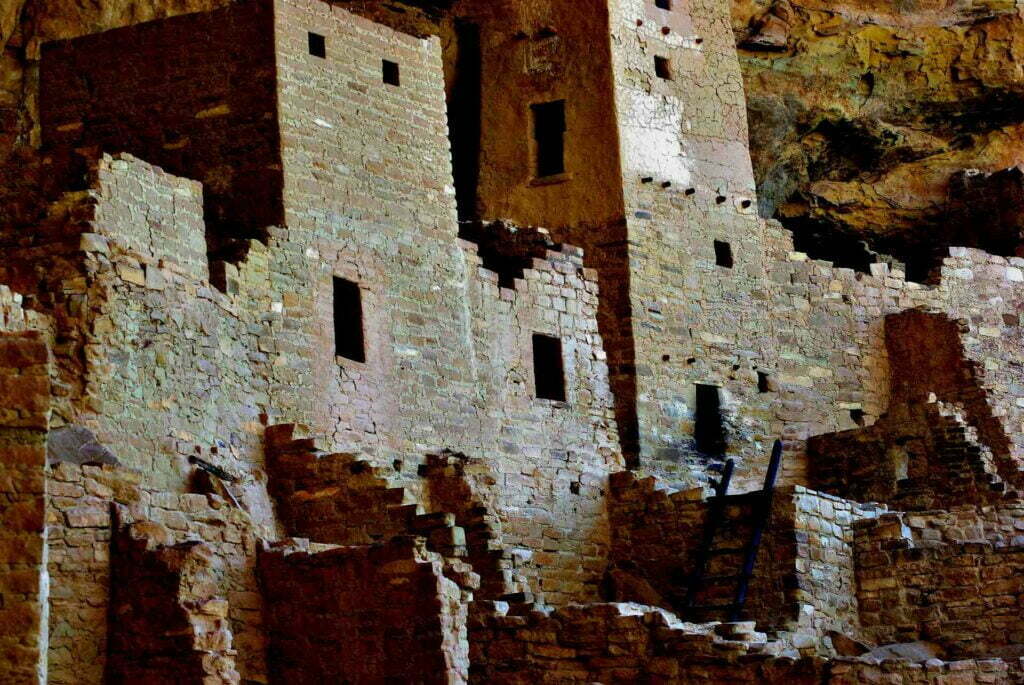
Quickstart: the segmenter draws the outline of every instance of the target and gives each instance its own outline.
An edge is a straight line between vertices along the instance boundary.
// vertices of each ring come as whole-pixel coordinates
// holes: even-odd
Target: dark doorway
[[[333,302],[336,355],[358,362],[366,362],[363,328],[363,315],[360,290],[358,284],[342,278],[334,277],[334,298]]]
[[[566,398],[562,344],[559,338],[534,333],[533,340],[534,371],[536,395],[538,398],[565,402]]]
[[[564,138],[566,129],[565,100],[560,100],[552,102],[537,104],[531,106],[534,122],[534,137],[536,145],[536,177],[542,178],[565,173],[564,144]]]
[[[697,449],[704,454],[712,456],[722,456],[725,451],[725,432],[722,419],[720,395],[720,388],[712,385],[696,384],[696,405],[695,430],[694,435]]]

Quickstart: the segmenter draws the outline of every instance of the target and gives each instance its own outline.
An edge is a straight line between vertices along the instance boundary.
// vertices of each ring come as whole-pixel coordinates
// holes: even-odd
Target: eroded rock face
[[[990,174],[1019,164],[1024,156],[1019,140],[1024,127],[1024,75],[1024,16],[1012,0],[803,0],[734,0],[733,19],[747,90],[753,160],[763,214],[779,217],[798,234],[798,246],[827,258],[845,257],[851,267],[873,261],[872,251],[891,252],[905,261],[938,228],[951,233],[949,209],[958,202],[951,180],[968,168]],[[931,264],[910,261],[911,275],[924,276]]]

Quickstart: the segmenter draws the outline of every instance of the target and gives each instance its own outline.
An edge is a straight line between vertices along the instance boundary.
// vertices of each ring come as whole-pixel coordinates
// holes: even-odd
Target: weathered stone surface
[[[993,210],[957,193],[954,181],[967,168],[996,173],[1021,163],[1019,104],[1023,86],[1016,64],[1021,47],[1022,18],[1014,2],[939,2],[883,3],[866,0],[791,3],[786,0],[735,0],[732,4],[732,25],[739,47],[751,125],[751,147],[761,206],[766,215],[777,215],[815,255],[866,270],[872,249],[911,262],[911,271],[918,279],[941,260],[941,247],[960,245],[994,248],[1002,227],[961,218],[989,216]],[[866,239],[868,250],[857,243]]]

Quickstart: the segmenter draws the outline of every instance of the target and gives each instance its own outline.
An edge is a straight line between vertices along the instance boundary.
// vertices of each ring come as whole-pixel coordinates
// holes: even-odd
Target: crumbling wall
[[[599,296],[595,271],[584,267],[584,257],[579,248],[565,246],[548,252],[545,259],[535,258],[512,289],[500,287],[497,274],[480,267],[477,256],[469,255],[472,277],[469,290],[475,353],[480,362],[480,392],[488,411],[481,418],[481,440],[464,452],[484,455],[490,471],[485,482],[476,479],[472,489],[482,503],[500,519],[504,546],[532,551],[532,563],[526,571],[532,586],[554,605],[597,599],[597,585],[608,556],[609,528],[606,500],[608,474],[624,467],[612,408],[613,402],[597,318]],[[566,401],[537,398],[535,389],[538,367],[533,357],[532,335],[545,334],[560,340]]]
[[[324,449],[364,453],[380,467],[396,463],[414,493],[420,486],[413,474],[427,453],[448,449],[493,460],[506,485],[494,492],[493,511],[507,519],[506,545],[541,539],[554,569],[543,583],[557,601],[594,596],[606,533],[599,480],[619,463],[601,342],[594,323],[598,299],[591,272],[584,272],[579,250],[562,248],[534,261],[513,289],[499,288],[497,275],[481,267],[472,247],[458,241],[445,120],[440,43],[406,36],[318,2],[291,0],[279,4],[277,35],[285,145],[286,200],[290,246],[277,262],[299,285],[284,303],[284,315],[292,324],[290,368],[278,372],[294,385],[319,388],[317,393],[277,393],[274,410],[297,417],[328,439]],[[331,281],[334,276],[358,282],[362,299],[366,362],[354,361],[334,353]],[[533,333],[556,335],[562,343],[567,397],[563,404],[535,397],[531,340]],[[310,30],[326,37],[327,60],[308,55]],[[399,65],[400,85],[383,83],[382,62],[386,59]],[[320,104],[311,105],[310,88]]]
[[[579,498],[580,526],[566,514],[550,551],[573,575],[567,580],[551,576],[552,591],[565,597],[593,595],[602,558],[603,508],[598,492],[600,478],[618,459],[600,341],[593,322],[597,299],[592,274],[582,272],[579,252],[568,248],[534,264],[515,296],[494,286],[486,270],[472,276],[473,295],[466,299],[466,246],[457,242],[444,181],[422,152],[445,148],[434,58],[422,65],[423,88],[409,65],[395,104],[379,103],[387,121],[411,111],[429,101],[433,135],[415,155],[406,146],[412,143],[389,135],[382,147],[430,169],[435,178],[424,191],[423,206],[435,206],[435,239],[408,241],[420,224],[411,211],[387,239],[366,212],[341,222],[339,213],[316,214],[315,231],[303,232],[308,218],[298,211],[291,228],[270,228],[270,249],[253,244],[244,263],[221,266],[225,294],[209,286],[201,254],[198,186],[161,172],[130,156],[98,159],[94,191],[85,201],[90,211],[67,228],[81,232],[72,251],[85,279],[68,274],[51,288],[67,294],[65,329],[84,353],[82,368],[73,365],[79,354],[71,347],[60,358],[84,376],[64,420],[89,427],[126,464],[150,471],[154,487],[184,488],[191,473],[190,459],[200,453],[241,479],[240,496],[266,531],[275,528],[263,488],[259,433],[272,417],[296,417],[313,429],[323,428],[333,444],[367,451],[378,464],[403,463],[407,482],[429,446],[492,454],[502,433],[502,451],[520,444],[526,459],[546,459],[552,471],[566,468],[558,487]],[[347,264],[339,273],[366,282],[367,365],[334,356],[329,279],[308,243],[330,250]],[[564,341],[570,396],[562,406],[533,398],[529,335],[540,330],[557,333]],[[368,83],[379,78],[380,52],[393,34],[359,19],[376,41],[360,73]],[[376,266],[362,275],[349,270],[354,238],[370,241],[365,253]],[[537,471],[506,504],[510,512],[544,490]],[[377,180],[341,176],[346,193],[324,192],[333,198],[360,196]],[[321,24],[305,19],[297,21],[293,57],[309,60],[304,29]],[[544,494],[541,509],[553,510],[565,501],[553,490]],[[415,412],[391,388],[408,388]],[[350,155],[346,137],[331,154]],[[330,57],[344,45],[329,35]],[[435,396],[418,391],[437,380]],[[317,264],[316,289],[306,269]],[[427,272],[408,271],[407,264],[423,264]],[[433,351],[442,350],[446,360],[440,367]],[[326,402],[317,400],[324,385],[329,392]],[[324,371],[317,354],[330,358]],[[338,13],[312,4],[317,13]],[[587,549],[585,566],[576,558]],[[145,215],[131,209],[146,204]]]
[[[166,528],[141,521],[125,525],[115,534],[112,558],[110,639],[106,675],[107,682],[168,684],[199,681],[212,685],[237,685],[240,677],[236,670],[231,632],[227,624],[228,605],[225,599],[217,596],[212,567],[216,557],[211,547],[199,540],[173,544]]]
[[[67,318],[67,327],[80,336],[84,358],[84,386],[68,420],[92,429],[102,444],[111,446],[122,464],[148,472],[150,487],[183,490],[193,469],[187,460],[201,451],[241,480],[239,492],[260,524],[272,529],[274,524],[262,480],[262,414],[269,413],[268,380],[272,375],[270,354],[277,348],[271,337],[279,319],[273,310],[274,297],[269,284],[269,251],[256,243],[233,274],[230,295],[221,293],[202,277],[207,273],[205,254],[195,249],[202,239],[202,195],[197,184],[162,173],[138,159],[124,156],[99,160],[94,214],[81,241],[82,276],[66,279],[64,289],[78,295],[77,316]],[[144,220],[137,207],[147,206]]]
[[[494,612],[484,615],[471,626],[471,674],[474,680],[491,683],[630,682],[756,682],[821,683],[822,663],[807,659],[774,660],[765,650],[764,634],[743,633],[744,624],[730,626],[741,633],[717,635],[709,625],[685,624],[656,608],[633,604],[601,604],[565,607],[548,615],[537,610],[522,616],[504,615],[500,603]]]
[[[280,682],[313,683],[348,681],[387,682],[466,683],[468,678],[467,641],[467,596],[457,583],[444,576],[441,560],[418,547],[411,538],[399,538],[385,545],[350,547],[312,546],[303,541],[260,554],[260,573],[268,600],[269,659],[272,677]]]
[[[49,683],[102,683],[107,666],[108,634],[114,625],[108,622],[113,592],[126,582],[117,578],[118,572],[131,572],[132,564],[142,562],[133,557],[118,559],[111,544],[113,537],[112,504],[126,509],[131,520],[141,521],[147,537],[166,547],[203,541],[211,555],[214,589],[207,591],[228,601],[210,608],[227,609],[239,673],[246,679],[265,678],[263,605],[256,579],[256,528],[248,515],[217,495],[173,494],[151,484],[142,472],[109,465],[102,466],[62,463],[52,466],[47,473],[47,524],[49,547],[48,569],[52,588],[49,604]],[[137,619],[144,622],[158,620],[159,604]],[[164,593],[153,601],[173,602],[173,593]]]
[[[960,411],[937,401],[890,406],[889,411],[870,427],[812,437],[808,442],[812,485],[833,494],[858,500],[883,502],[894,508],[915,511],[944,508],[968,504],[999,503],[1006,495],[1008,483],[1000,478],[1000,470],[990,448],[979,440],[978,431],[966,423]]]
[[[122,153],[100,158],[96,165],[94,181],[95,212],[91,222],[96,234],[116,243],[124,250],[141,256],[151,263],[170,262],[185,276],[198,281],[208,281],[210,277],[204,233],[204,187],[200,182],[172,175],[155,166],[156,162],[144,163],[132,155]],[[158,277],[150,274],[151,281]]]
[[[865,635],[880,643],[927,640],[941,644],[953,657],[990,656],[1019,656],[1024,636],[1024,627],[1019,608],[1024,596],[1024,550],[1017,546],[997,547],[989,542],[964,542],[953,544],[915,540],[902,514],[887,514],[875,520],[855,524],[857,565],[857,593]]]
[[[763,634],[744,632],[744,624],[720,626],[714,632],[707,627],[680,623],[651,607],[625,604],[605,604],[561,609],[549,615],[534,611],[525,616],[506,616],[499,610],[472,626],[471,675],[482,682],[515,684],[575,682],[783,683],[801,685],[852,685],[868,682],[917,683],[935,685],[951,682],[976,683],[1017,683],[1024,676],[1019,659],[963,659],[946,663],[935,659],[922,664],[890,659],[881,662],[873,657],[827,659],[812,656],[774,655]]]

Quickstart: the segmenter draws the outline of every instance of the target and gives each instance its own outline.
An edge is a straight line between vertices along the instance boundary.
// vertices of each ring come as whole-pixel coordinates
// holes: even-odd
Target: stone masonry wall
[[[0,288],[0,398],[0,492],[0,618],[0,680],[13,683],[46,683],[47,611],[48,582],[45,573],[47,556],[44,514],[46,487],[43,475],[50,405],[49,350],[44,338],[36,331],[18,331],[25,322],[19,304],[8,290]]]
[[[598,482],[618,460],[603,353],[595,325],[597,295],[592,272],[584,271],[579,252],[568,247],[534,263],[512,289],[498,287],[496,274],[481,268],[474,250],[458,241],[445,122],[443,80],[439,43],[405,36],[319,2],[290,0],[279,3],[277,33],[285,162],[288,249],[295,255],[292,296],[285,298],[284,317],[294,323],[286,361],[274,372],[285,384],[317,387],[317,394],[276,394],[275,410],[306,418],[313,432],[326,436],[328,449],[362,452],[381,465],[399,462],[412,488],[419,487],[412,475],[427,453],[448,449],[493,460],[506,485],[496,492],[494,510],[509,519],[506,544],[530,541],[554,559],[556,571],[544,582],[554,597],[595,597],[602,540],[607,538]],[[367,359],[364,364],[335,355],[330,294],[335,275],[359,283],[363,302]],[[534,396],[532,333],[555,334],[562,340],[568,401],[560,404]],[[308,31],[326,36],[327,61],[308,55]],[[399,63],[400,86],[383,83],[382,60]]]
[[[889,405],[889,371],[882,316],[918,306],[969,323],[963,338],[966,358],[979,368],[979,383],[1018,453],[1020,418],[1012,390],[1021,383],[1010,361],[1021,342],[1017,313],[1021,262],[958,248],[942,267],[941,283],[933,288],[907,282],[902,272],[877,263],[867,275],[835,267],[794,252],[790,235],[772,223],[758,220],[746,144],[743,95],[726,9],[711,2],[673,2],[671,12],[634,0],[610,4],[614,71],[629,245],[629,282],[636,369],[636,405],[643,467],[685,484],[703,480],[723,455],[701,453],[693,441],[696,408],[695,383],[719,386],[728,456],[743,457],[735,481],[738,489],[752,489],[761,481],[774,436],[788,440],[783,480],[806,483],[802,441],[811,435],[856,427],[858,421],[873,422]],[[729,243],[733,265],[717,264],[714,241]],[[672,79],[655,75],[655,56],[671,60]]]
[[[876,520],[856,523],[857,593],[865,635],[880,643],[928,640],[940,644],[953,656],[1018,656],[1024,633],[1019,607],[1024,599],[1023,553],[1020,547],[998,547],[989,542],[942,543],[932,540],[915,540],[903,514],[886,514]]]
[[[236,670],[231,632],[227,624],[228,602],[217,594],[213,565],[217,558],[211,547],[199,540],[174,544],[166,528],[151,522],[137,521],[129,524],[117,523],[122,528],[115,534],[112,558],[110,641],[106,674],[109,682],[122,683],[143,682],[157,684],[161,683],[202,682],[206,685],[237,685],[240,677]]]
[[[176,495],[151,486],[142,472],[111,466],[79,466],[61,462],[48,470],[47,526],[49,543],[50,609],[49,679],[50,683],[101,683],[107,664],[111,588],[121,582],[111,576],[112,503],[126,508],[132,520],[145,521],[147,534],[157,543],[166,546],[203,541],[215,558],[213,594],[225,598],[239,673],[243,678],[259,681],[266,677],[261,597],[255,575],[256,537],[250,517],[221,497],[192,494]],[[170,596],[159,596],[159,601],[171,601]]]
[[[268,251],[255,242],[246,261],[232,274],[232,295],[225,295],[195,275],[206,273],[205,254],[184,250],[181,257],[194,256],[197,261],[179,265],[175,248],[202,241],[201,196],[198,186],[157,171],[134,157],[100,160],[94,219],[88,223],[90,234],[82,238],[84,278],[67,279],[62,286],[85,301],[80,317],[68,322],[80,331],[85,359],[83,396],[76,403],[72,421],[90,428],[124,465],[148,472],[148,486],[177,492],[185,488],[193,468],[187,459],[199,453],[242,479],[239,493],[260,525],[272,530],[274,525],[262,473],[262,414],[269,412],[268,384],[273,346],[271,335],[277,316],[269,283]],[[138,219],[140,206],[147,206],[146,220]],[[175,235],[174,243],[159,239],[163,235]],[[120,241],[139,246],[137,252]],[[160,225],[160,232],[146,229]]]
[[[471,675],[482,682],[516,684],[582,682],[624,683],[645,682],[783,683],[799,685],[851,685],[869,682],[939,684],[1020,683],[1023,676],[1020,659],[966,659],[949,662],[933,660],[923,663],[865,658],[776,657],[766,648],[763,634],[739,637],[721,629],[721,635],[702,627],[678,622],[651,607],[625,604],[606,604],[587,607],[567,607],[548,615],[534,611],[525,616],[506,616],[500,611],[483,615],[472,623]]]
[[[184,274],[198,281],[208,281],[210,277],[204,235],[203,210],[204,206],[203,187],[199,182],[170,175],[158,167],[140,164],[136,158],[120,153],[109,160],[103,159],[97,166],[95,181],[102,194],[102,201],[97,203],[93,223],[105,238],[118,244],[127,251],[136,253],[152,261],[171,260]]]
[[[43,144],[55,160],[50,172],[77,181],[72,149],[94,147],[109,153],[129,152],[175,174],[204,182],[207,198],[206,209],[211,251],[229,248],[235,239],[265,236],[265,228],[282,222],[280,144],[275,98],[271,2],[260,0],[232,5],[212,12],[187,14],[66,41],[48,43],[43,51],[40,75],[40,113]]]
[[[529,465],[549,463],[551,471],[527,471],[505,506],[548,510],[574,502],[582,516],[554,534],[544,538],[570,576],[548,580],[552,592],[569,596],[582,588],[593,597],[601,554],[603,505],[598,497],[600,476],[618,461],[600,342],[593,322],[597,299],[592,273],[583,272],[578,252],[555,253],[528,270],[516,291],[498,289],[492,272],[474,267],[472,279],[449,281],[452,296],[407,295],[456,306],[455,319],[465,332],[449,336],[450,324],[431,323],[435,344],[399,347],[384,343],[378,325],[400,328],[423,317],[419,312],[405,312],[389,323],[373,321],[389,309],[375,307],[371,292],[365,300],[369,360],[365,366],[332,356],[329,287],[316,292],[316,317],[305,317],[308,255],[287,229],[273,228],[269,251],[254,243],[245,262],[225,268],[226,296],[194,276],[202,273],[201,260],[180,267],[168,253],[184,244],[184,255],[195,254],[199,194],[194,186],[155,171],[131,156],[99,161],[93,215],[82,243],[86,281],[67,279],[60,286],[88,302],[83,339],[86,362],[86,387],[71,420],[86,425],[127,464],[143,466],[153,475],[153,484],[180,488],[191,470],[186,460],[201,449],[244,480],[243,497],[261,525],[274,528],[263,486],[259,437],[262,416],[297,416],[314,429],[322,425],[335,444],[362,450],[385,465],[402,460],[409,476],[430,446],[483,454],[497,454],[495,436],[502,435],[501,450],[522,449]],[[447,411],[421,410],[431,442],[411,442],[403,425],[386,422],[416,415],[397,409],[397,399],[370,382],[375,368],[389,379],[433,346],[451,346],[450,363],[462,366],[474,381],[437,393]],[[569,396],[566,404],[534,399],[530,337],[535,332],[555,333],[563,340]],[[314,395],[294,389],[319,387],[303,369],[311,355],[298,352],[310,349],[329,354],[333,373],[316,375],[337,399],[312,402]],[[448,237],[435,248],[464,265],[469,247],[456,241],[452,221]],[[390,268],[371,289],[391,288],[392,297],[405,297],[402,282],[393,283]],[[316,342],[311,349],[299,344],[304,330],[297,321],[315,321]],[[429,377],[448,378],[427,359],[416,362]],[[538,503],[529,500],[548,487],[537,476],[560,473]],[[576,555],[594,539],[598,547],[588,549],[585,570]],[[429,381],[394,381],[396,387],[421,387]],[[150,207],[145,219],[130,209],[142,203]],[[420,288],[432,281],[419,278],[406,281]],[[165,235],[176,235],[178,243],[165,242]]]
[[[860,632],[856,595],[853,521],[876,516],[876,509],[797,486],[781,488],[775,494],[771,518],[756,563],[745,615],[763,627],[817,636],[832,630],[855,636]],[[674,492],[657,485],[653,478],[638,480],[629,472],[612,477],[611,519],[613,534],[613,561],[627,575],[613,578],[620,600],[652,602],[684,614],[687,585],[694,568],[709,506],[700,490]],[[725,512],[726,519],[716,544],[723,547],[741,547],[747,543],[746,533],[731,530],[738,521],[750,517],[750,503],[733,497]],[[736,574],[742,569],[737,558],[715,559],[706,571],[710,575]],[[637,588],[646,586],[658,594],[653,596],[637,592]]]
[[[608,227],[621,225],[623,212],[619,160],[611,82],[611,54],[606,0],[585,0],[574,5],[574,12],[565,12],[564,3],[554,0],[523,3],[512,0],[497,0],[485,3],[466,1],[458,3],[454,10],[461,20],[479,26],[481,87],[480,104],[482,155],[476,208],[485,219],[506,219],[521,225],[547,227],[555,233],[557,239],[584,247],[588,254],[601,243],[609,240]],[[538,153],[531,105],[565,100],[565,173],[539,178],[537,172]],[[584,93],[578,88],[583,82],[589,86]]]
[[[337,682],[380,682],[467,683],[468,674],[466,621],[467,607],[461,588],[443,574],[441,560],[416,546],[412,539],[397,539],[385,545],[311,549],[308,543],[262,552],[260,560],[261,578],[268,597],[268,630],[272,678],[281,682],[310,683]]]

